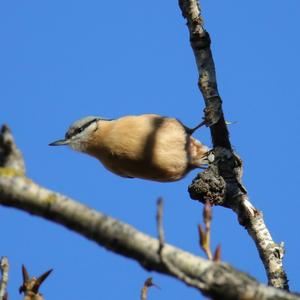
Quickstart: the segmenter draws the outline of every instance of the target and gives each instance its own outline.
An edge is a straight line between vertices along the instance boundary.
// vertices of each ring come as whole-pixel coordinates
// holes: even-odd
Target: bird
[[[206,168],[208,163],[207,157],[210,149],[192,136],[195,130],[204,125],[204,121],[192,129],[186,127],[179,119],[153,114],[143,114],[141,115],[131,115],[125,116],[115,119],[107,119],[95,116],[87,116],[73,123],[66,132],[64,139],[58,140],[49,144],[49,146],[58,146],[67,145],[76,151],[82,152],[94,157],[100,161],[106,169],[122,177],[129,178],[137,178],[161,182],[171,182],[179,180],[183,178],[192,170],[198,168]]]

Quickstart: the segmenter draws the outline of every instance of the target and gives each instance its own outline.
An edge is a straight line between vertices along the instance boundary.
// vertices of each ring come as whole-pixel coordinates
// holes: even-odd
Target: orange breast
[[[101,121],[98,130],[93,138],[93,142],[87,150],[89,154],[94,156],[99,159],[108,170],[121,176],[128,177],[134,177],[159,181],[173,181],[178,180],[185,176],[188,171],[195,167],[191,163],[191,149],[190,145],[191,141],[182,124],[177,119],[163,117],[158,115],[142,115],[140,116],[128,116],[112,121]]]

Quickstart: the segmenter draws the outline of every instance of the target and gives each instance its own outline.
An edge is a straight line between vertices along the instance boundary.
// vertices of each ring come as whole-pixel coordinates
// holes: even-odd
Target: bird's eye
[[[85,128],[83,127],[81,127],[75,130],[76,135],[77,134],[81,133]]]

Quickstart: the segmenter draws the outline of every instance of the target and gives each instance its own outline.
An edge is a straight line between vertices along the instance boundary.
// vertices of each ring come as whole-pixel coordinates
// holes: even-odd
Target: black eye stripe
[[[96,118],[92,120],[82,126],[81,127],[77,129],[78,133],[82,132],[83,130],[90,126],[93,122],[97,121],[97,119]]]
[[[98,120],[100,119],[96,118],[86,123],[82,126],[78,128],[74,129],[69,132],[66,133],[65,138],[68,139],[82,132],[83,131],[93,123],[97,121]]]
[[[73,134],[77,134],[83,131],[85,129],[82,127],[75,129],[73,133]]]

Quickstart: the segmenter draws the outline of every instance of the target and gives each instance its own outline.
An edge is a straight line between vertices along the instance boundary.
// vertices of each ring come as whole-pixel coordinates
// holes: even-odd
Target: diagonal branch
[[[242,173],[242,161],[233,151],[231,145],[228,130],[225,121],[222,108],[222,102],[218,91],[216,78],[215,67],[210,47],[211,41],[208,32],[204,29],[200,6],[197,0],[178,0],[183,16],[187,21],[187,25],[189,30],[191,46],[193,50],[199,74],[199,79],[198,84],[204,99],[206,107],[204,111],[206,123],[210,128],[213,145],[214,160],[208,169],[197,176],[189,187],[190,197],[199,200],[204,203],[208,200],[213,204],[220,205],[230,208],[237,214],[240,224],[244,226],[255,243],[267,274],[269,285],[279,288],[288,289],[288,282],[286,274],[283,268],[283,259],[284,251],[283,244],[276,244],[273,240],[269,231],[264,222],[262,213],[254,208],[241,181]]]
[[[148,270],[153,270],[177,278],[178,272],[174,273],[164,265],[158,252],[159,246],[159,241],[139,231],[128,225],[85,206],[67,197],[44,188],[17,172],[9,171],[5,164],[0,166],[0,205],[16,208],[62,225],[101,245],[111,251],[135,260]],[[172,264],[176,266],[176,270],[190,279],[188,284],[198,289],[201,285],[200,291],[215,299],[279,299],[300,300],[300,296],[260,284],[255,279],[244,273],[239,271],[224,263],[208,261],[168,244],[164,244],[163,251],[164,258]]]
[[[13,207],[44,218],[64,226],[80,234],[106,248],[111,251],[133,259],[139,262],[144,268],[166,274],[175,277],[176,274],[171,273],[161,262],[158,252],[159,246],[159,241],[138,231],[132,227],[128,225],[85,206],[69,198],[41,187],[36,184],[27,178],[19,176],[3,175],[0,168],[0,204],[6,206]],[[190,278],[199,282],[207,294],[222,299],[226,293],[228,299],[242,299],[246,297],[248,299],[272,299],[276,295],[282,297],[282,299],[300,299],[300,297],[260,284],[254,279],[244,273],[235,270],[231,267],[223,263],[215,263],[193,255],[188,253],[173,246],[165,244],[163,254],[176,268]]]

